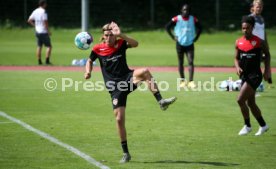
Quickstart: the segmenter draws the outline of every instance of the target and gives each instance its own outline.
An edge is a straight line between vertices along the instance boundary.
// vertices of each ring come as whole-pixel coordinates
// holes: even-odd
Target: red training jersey
[[[261,39],[254,35],[249,39],[246,39],[244,36],[236,40],[236,49],[238,50],[239,60],[239,65],[242,69],[244,74],[248,74],[250,73],[257,72],[261,71],[260,67],[262,51],[261,46]]]
[[[98,58],[99,60],[102,72],[105,82],[106,83],[111,81],[116,83],[125,80],[125,78],[128,74],[129,73],[133,71],[134,70],[130,70],[127,64],[126,57],[126,51],[128,47],[126,41],[122,39],[118,39],[114,47],[109,46],[104,43],[98,44],[94,46],[90,55],[91,60],[94,61]]]

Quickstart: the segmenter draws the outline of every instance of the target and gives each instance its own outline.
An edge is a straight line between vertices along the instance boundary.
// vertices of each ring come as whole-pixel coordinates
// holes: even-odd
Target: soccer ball
[[[82,50],[86,50],[90,48],[90,44],[91,45],[93,41],[93,37],[87,32],[81,32],[77,34],[75,38],[75,44],[78,48]]]
[[[241,89],[242,80],[240,79],[234,82],[233,83],[233,90],[238,91]]]

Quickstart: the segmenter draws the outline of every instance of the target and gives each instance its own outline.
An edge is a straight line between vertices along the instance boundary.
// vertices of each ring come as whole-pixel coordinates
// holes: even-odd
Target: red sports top
[[[90,55],[91,60],[94,61],[98,58],[99,60],[103,76],[106,84],[109,82],[113,82],[117,83],[121,81],[124,81],[129,74],[129,73],[133,71],[134,70],[130,70],[127,64],[126,57],[126,51],[128,47],[126,41],[122,39],[118,39],[114,47],[109,46],[104,43],[98,44],[94,46]]]
[[[248,74],[261,71],[260,67],[261,59],[261,50],[262,52],[261,45],[261,39],[256,36],[253,35],[251,39],[246,39],[244,36],[240,38],[236,41],[236,49],[238,50],[239,60],[239,66],[242,68],[243,72],[243,73]]]

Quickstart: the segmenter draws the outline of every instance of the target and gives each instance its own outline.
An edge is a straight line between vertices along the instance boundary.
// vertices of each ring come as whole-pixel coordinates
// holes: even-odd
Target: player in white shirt
[[[251,7],[251,12],[250,16],[253,16],[255,20],[255,23],[252,34],[253,33],[256,37],[257,35],[260,39],[264,40],[265,44],[267,47],[269,53],[269,46],[266,34],[265,27],[265,23],[264,19],[261,15],[261,14],[263,10],[263,1],[261,0],[254,0]],[[272,82],[272,78],[270,78],[269,80],[268,78],[269,87],[271,87]],[[264,59],[263,57],[262,59]]]
[[[250,16],[253,16],[255,20],[255,26],[254,24],[253,34],[257,36],[263,40],[266,40],[265,28],[265,24],[264,19],[261,15],[263,8],[263,4],[262,0],[254,0],[252,4],[251,12]]]
[[[38,60],[38,64],[41,65],[42,63],[41,58],[41,54],[43,43],[46,47],[46,64],[51,64],[50,61],[50,57],[52,49],[51,41],[49,36],[51,35],[48,25],[48,18],[47,14],[45,10],[47,6],[47,4],[46,0],[39,0],[39,7],[33,11],[29,18],[27,22],[31,25],[35,27],[36,36],[37,40],[37,48],[36,55]]]

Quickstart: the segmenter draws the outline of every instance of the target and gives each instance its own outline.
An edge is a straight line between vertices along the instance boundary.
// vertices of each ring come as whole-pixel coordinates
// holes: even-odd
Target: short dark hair
[[[42,6],[46,4],[48,2],[45,0],[39,0],[38,2],[39,6]]]
[[[255,23],[255,20],[253,16],[249,16],[245,15],[247,16],[243,16],[241,22],[242,23],[247,23],[254,27]]]

